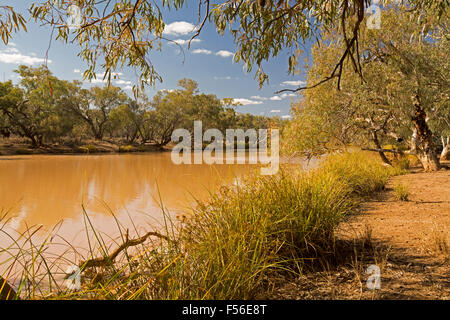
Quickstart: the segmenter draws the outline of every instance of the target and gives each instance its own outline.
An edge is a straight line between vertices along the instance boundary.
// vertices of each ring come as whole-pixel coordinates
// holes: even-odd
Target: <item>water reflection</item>
[[[68,229],[63,232],[77,234],[82,228],[82,203],[88,214],[105,231],[116,226],[111,217],[110,212],[131,221],[139,225],[143,223],[161,222],[162,212],[160,208],[161,202],[172,212],[191,205],[194,197],[201,199],[207,197],[209,191],[217,190],[218,186],[229,183],[254,167],[247,165],[176,165],[171,162],[170,153],[74,156],[27,156],[0,158],[0,211],[9,211],[14,218],[9,221],[10,227],[17,230],[33,225],[42,224],[47,230],[62,220],[66,221],[61,228]]]

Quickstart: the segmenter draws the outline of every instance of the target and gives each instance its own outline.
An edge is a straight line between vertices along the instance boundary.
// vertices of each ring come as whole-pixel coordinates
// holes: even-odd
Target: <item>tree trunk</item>
[[[440,161],[450,160],[450,137],[447,137],[446,141],[444,138],[445,137],[441,137],[442,142],[443,146],[443,149],[440,156]]]
[[[378,150],[379,155],[383,162],[391,166],[393,166],[392,165],[391,161],[387,158],[385,154],[382,150],[382,147],[378,139],[377,132],[374,130],[372,130],[371,133],[373,142]]]
[[[435,149],[433,143],[433,138],[432,133],[426,121],[426,114],[420,103],[419,95],[415,94],[412,98],[414,107],[414,115],[412,118],[415,128],[415,134],[413,138],[413,142],[415,150],[420,161],[425,171],[437,171],[440,169],[440,165],[438,157]]]
[[[36,149],[41,147],[42,145],[42,138],[36,135],[32,134],[28,134],[27,137],[31,140],[32,148],[34,148]]]

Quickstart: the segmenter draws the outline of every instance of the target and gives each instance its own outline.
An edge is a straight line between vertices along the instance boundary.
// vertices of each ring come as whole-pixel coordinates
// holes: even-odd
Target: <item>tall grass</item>
[[[367,154],[353,153],[329,156],[319,168],[308,172],[303,172],[292,167],[283,168],[277,175],[268,177],[254,175],[247,178],[237,185],[223,187],[206,202],[199,202],[183,223],[174,223],[167,214],[165,230],[159,230],[163,236],[124,250],[117,259],[104,266],[84,269],[82,289],[77,291],[68,290],[53,278],[54,272],[61,272],[61,268],[56,268],[57,262],[68,259],[63,254],[59,255],[50,263],[44,257],[49,243],[26,248],[27,256],[17,241],[0,251],[0,261],[9,263],[10,267],[5,274],[18,262],[28,270],[40,270],[49,283],[55,283],[46,292],[38,291],[40,298],[68,299],[73,298],[102,299],[252,299],[266,289],[267,282],[274,272],[286,272],[301,273],[305,261],[316,258],[318,252],[332,249],[335,229],[344,216],[351,213],[361,197],[381,190],[392,172]],[[90,222],[89,215],[85,213],[87,236],[92,238],[89,255],[78,261],[98,256],[108,257],[110,247]],[[127,242],[129,235],[116,219],[121,236],[116,245]],[[21,273],[31,285],[36,285],[36,271]],[[36,290],[29,290],[21,295],[26,298],[37,298]]]

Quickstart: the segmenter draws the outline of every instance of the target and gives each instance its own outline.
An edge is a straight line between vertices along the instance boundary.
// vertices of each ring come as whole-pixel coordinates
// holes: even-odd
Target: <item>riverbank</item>
[[[131,233],[117,222],[121,237],[110,241],[106,240],[107,235],[95,230],[89,215],[85,212],[86,232],[91,238],[89,253],[85,254],[75,251],[69,256],[46,257],[39,252],[51,251],[52,241],[41,243],[32,242],[26,237],[15,240],[21,247],[9,246],[2,252],[10,265],[34,265],[33,274],[7,271],[4,275],[10,284],[27,283],[33,286],[13,286],[24,299],[247,299],[402,299],[416,298],[448,299],[448,240],[449,210],[448,187],[450,178],[448,169],[435,173],[408,172],[400,168],[387,168],[380,163],[377,157],[364,152],[329,156],[316,168],[306,172],[293,165],[284,166],[276,176],[251,176],[233,185],[223,187],[205,201],[200,201],[192,211],[178,217],[180,222],[167,220],[165,228],[141,234]],[[82,270],[79,289],[70,290],[53,276],[62,272],[68,262]],[[365,272],[370,264],[380,268],[382,282],[379,290],[370,290],[365,286],[368,276]],[[53,284],[46,287],[34,287],[48,278]],[[37,230],[31,228],[26,234],[34,234]],[[52,234],[46,239],[53,239],[58,235]],[[76,249],[68,246],[69,253]]]
[[[408,174],[391,177],[382,192],[364,201],[356,214],[348,216],[339,226],[336,233],[336,253],[324,260],[328,262],[323,268],[313,268],[299,277],[278,280],[273,291],[268,297],[272,299],[440,299],[449,300],[450,294],[450,170],[446,169],[433,173],[427,173],[415,167]],[[368,266],[373,264],[380,267],[381,277],[380,289],[370,291],[365,283],[369,276],[366,272]],[[400,199],[401,192],[404,197]]]
[[[287,165],[275,176],[251,176],[233,185],[222,187],[218,193],[212,194],[207,201],[199,201],[196,207],[179,217],[181,224],[167,220],[165,228],[143,234],[130,233],[117,222],[121,237],[110,242],[105,239],[105,235],[93,229],[89,215],[85,213],[87,233],[92,237],[88,254],[74,252],[76,258],[63,256],[52,258],[34,254],[43,250],[50,251],[51,243],[33,243],[24,237],[24,246],[15,251],[13,243],[5,252],[11,265],[35,265],[34,274],[11,272],[27,283],[37,284],[48,279],[53,283],[50,293],[42,288],[22,288],[20,294],[22,298],[84,299],[253,299],[265,292],[269,292],[275,276],[302,274],[310,261],[319,261],[320,255],[334,250],[334,232],[344,217],[354,213],[362,198],[382,190],[389,176],[403,171],[384,167],[375,156],[364,153],[353,153],[327,157],[318,168],[308,171],[301,170],[297,165]],[[73,292],[51,276],[56,272],[60,274],[62,261],[71,263],[83,270],[81,287]],[[56,235],[49,235],[47,239],[54,239]],[[27,233],[34,234],[33,228]]]
[[[0,156],[9,155],[56,155],[79,154],[96,154],[119,153],[159,152],[170,150],[153,145],[133,145],[122,143],[119,141],[107,141],[87,140],[80,143],[67,142],[62,144],[47,144],[44,146],[37,148],[33,148],[26,140],[18,138],[0,138]]]

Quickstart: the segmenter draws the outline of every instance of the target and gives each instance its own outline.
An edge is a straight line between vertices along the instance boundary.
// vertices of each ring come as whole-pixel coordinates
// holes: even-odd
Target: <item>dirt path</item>
[[[340,227],[337,234],[337,246],[342,248],[335,263],[325,267],[325,271],[306,272],[301,278],[281,282],[276,285],[271,299],[450,299],[450,170],[443,170],[436,173],[426,173],[420,172],[394,177],[388,182],[385,191],[363,204],[359,214],[349,217]],[[370,264],[376,264],[381,269],[381,282],[379,290],[368,290],[366,282],[369,276],[366,271]],[[409,190],[408,201],[397,201],[395,185],[404,184]]]

